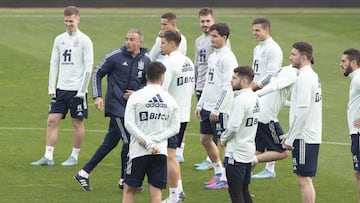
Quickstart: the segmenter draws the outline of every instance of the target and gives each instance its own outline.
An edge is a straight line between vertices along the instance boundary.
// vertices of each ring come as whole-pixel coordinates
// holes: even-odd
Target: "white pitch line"
[[[47,129],[45,128],[39,128],[21,127],[1,127],[0,125],[0,130],[24,130],[39,131],[43,131]],[[323,141],[322,144],[337,145],[343,145],[350,146],[350,143],[337,142],[331,141]],[[101,130],[89,129],[85,129],[86,132],[92,132],[96,133],[100,132],[105,133],[108,131],[106,130]],[[186,133],[186,135],[193,136],[197,136],[200,134],[194,133]],[[59,131],[73,131],[73,129],[59,129]]]

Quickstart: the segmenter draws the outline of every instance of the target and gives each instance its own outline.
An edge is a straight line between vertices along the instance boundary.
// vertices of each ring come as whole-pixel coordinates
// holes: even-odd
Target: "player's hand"
[[[103,111],[103,99],[100,97],[99,97],[94,100],[95,106],[95,108],[101,112]]]
[[[127,89],[123,96],[123,97],[126,101],[134,91],[135,92],[134,90],[129,90]]]
[[[56,98],[56,94],[54,93],[52,93],[48,95],[52,98]]]
[[[295,149],[293,148],[295,147],[291,146],[285,144],[287,133],[286,135],[283,139],[281,143],[282,144],[282,148],[288,150],[292,151]]]
[[[217,122],[219,120],[219,116],[212,112],[211,111],[209,118],[210,122]]]
[[[194,114],[197,119],[201,119],[200,112],[202,111],[200,109],[196,109]]]
[[[150,149],[150,153],[152,154],[156,154],[160,153],[160,149],[158,147],[154,146],[154,147]]]
[[[358,120],[355,120],[353,124],[354,124],[354,127],[359,128],[360,128],[360,118],[356,119]]]

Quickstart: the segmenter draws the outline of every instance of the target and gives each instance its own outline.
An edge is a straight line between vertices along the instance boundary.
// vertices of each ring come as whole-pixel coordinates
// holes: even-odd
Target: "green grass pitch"
[[[91,98],[89,101],[90,117],[86,122],[86,138],[81,151],[79,166],[65,168],[58,165],[71,153],[72,137],[72,129],[70,120],[64,120],[60,126],[60,133],[54,156],[56,167],[31,167],[29,163],[40,158],[44,152],[46,119],[49,102],[47,91],[49,64],[51,48],[55,36],[64,31],[62,8],[56,9],[0,9],[0,94],[0,202],[120,202],[122,194],[116,186],[120,173],[120,145],[96,167],[90,178],[94,191],[89,193],[83,192],[72,179],[73,174],[80,169],[92,155],[101,143],[106,132],[108,124],[102,113],[96,111]],[[344,77],[339,66],[341,54],[348,47],[360,48],[360,9],[267,9],[215,8],[216,22],[226,22],[231,28],[230,40],[233,50],[240,65],[251,65],[253,48],[257,44],[251,34],[251,21],[257,17],[268,17],[272,24],[272,36],[282,47],[284,54],[283,65],[287,65],[291,46],[296,41],[307,41],[313,45],[315,60],[314,68],[321,78],[323,93],[323,143],[320,148],[318,172],[314,180],[318,203],[337,202],[357,202],[356,182],[353,173],[346,119],[349,79]],[[81,8],[81,18],[80,29],[91,37],[94,43],[95,65],[97,65],[106,53],[123,45],[126,32],[131,28],[140,28],[145,34],[144,47],[151,48],[159,29],[159,16],[169,10],[177,14],[179,27],[188,40],[188,57],[194,58],[194,41],[201,33],[198,23],[197,8],[176,9],[172,8],[151,8],[133,9],[129,8],[93,9]],[[187,129],[185,156],[185,162],[181,165],[184,188],[187,195],[186,203],[207,203],[230,202],[227,190],[210,191],[203,189],[203,183],[213,175],[212,171],[199,172],[194,170],[193,164],[201,161],[206,155],[199,141],[199,122],[193,117]],[[300,193],[292,170],[291,158],[285,160],[276,162],[277,178],[269,180],[253,180],[250,186],[251,192],[255,195],[254,203],[284,203],[301,202]],[[145,184],[145,191],[136,195],[136,203],[149,202],[147,184]],[[279,118],[286,131],[288,126],[287,108],[280,112]],[[254,172],[260,171],[264,165],[260,164]],[[163,197],[168,196],[168,191],[164,190]]]

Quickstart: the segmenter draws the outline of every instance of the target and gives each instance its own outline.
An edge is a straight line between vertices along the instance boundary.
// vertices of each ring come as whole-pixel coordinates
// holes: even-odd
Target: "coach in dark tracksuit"
[[[144,69],[147,64],[151,62],[149,57],[146,55],[147,49],[141,47],[143,35],[139,30],[133,29],[127,33],[126,41],[126,45],[117,50],[115,50],[106,55],[104,59],[96,68],[93,73],[92,84],[92,92],[96,108],[101,111],[103,106],[102,95],[102,78],[107,74],[107,91],[105,99],[105,116],[110,118],[109,128],[102,144],[88,162],[74,177],[81,185],[85,191],[91,191],[92,189],[89,184],[89,176],[91,172],[96,166],[111,150],[115,148],[120,140],[121,138],[123,141],[123,145],[121,154],[122,170],[121,179],[123,178],[129,147],[129,134],[124,127],[124,117],[126,102],[131,93],[141,88],[146,85],[145,71]],[[119,186],[122,190],[123,183],[120,179]],[[135,40],[140,40],[138,45]]]

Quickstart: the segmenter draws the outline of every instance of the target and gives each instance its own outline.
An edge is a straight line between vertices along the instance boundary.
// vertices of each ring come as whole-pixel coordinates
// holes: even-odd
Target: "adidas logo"
[[[127,61],[126,61],[122,63],[122,65],[127,66],[128,66],[128,65]]]
[[[157,107],[158,108],[167,108],[167,104],[165,103],[164,102],[160,95],[158,94],[157,94],[151,99],[150,99],[146,105],[147,108]]]

